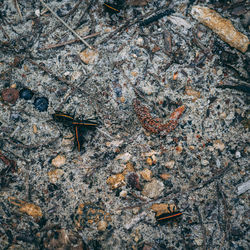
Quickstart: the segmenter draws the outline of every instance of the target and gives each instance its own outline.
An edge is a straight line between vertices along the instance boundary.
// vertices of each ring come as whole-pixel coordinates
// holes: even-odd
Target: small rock
[[[162,182],[155,179],[153,179],[153,181],[149,183],[146,184],[143,189],[142,193],[143,195],[148,197],[151,198],[155,198],[159,196],[163,190],[164,188],[164,184]]]
[[[86,49],[80,53],[80,59],[86,64],[92,64],[97,60],[98,56],[98,51],[96,50],[92,50],[88,48]]]
[[[123,174],[116,174],[111,176],[106,180],[108,181],[106,181],[108,185],[110,185],[112,189],[115,189],[124,185],[125,185],[125,178]]]
[[[213,145],[215,148],[221,150],[219,151],[223,151],[225,147],[225,144],[219,140],[215,140],[213,144]]]
[[[53,170],[49,172],[48,173],[49,181],[54,184],[58,181],[59,178],[63,175],[64,171],[61,169],[56,169],[54,170]]]
[[[127,191],[123,190],[122,190],[119,195],[120,197],[125,198],[127,197]]]
[[[123,173],[125,175],[129,172],[135,172],[135,170],[133,164],[131,162],[127,162],[124,170]]]
[[[170,161],[165,164],[166,169],[167,168],[172,169],[174,167],[175,163],[175,161],[173,160]]]
[[[241,153],[238,151],[236,151],[235,156],[236,158],[240,158],[241,157]]]
[[[190,87],[186,87],[185,94],[189,96],[194,96],[192,97],[200,98],[201,95],[200,92],[194,90]]]
[[[1,94],[2,94],[2,98],[4,102],[12,104],[15,104],[17,100],[19,97],[19,91],[13,88],[6,88],[8,89],[4,89]]]
[[[59,155],[52,160],[52,165],[58,168],[65,164],[66,161],[66,157],[62,155]]]
[[[146,159],[146,163],[150,166],[152,166],[153,165],[153,161],[151,157],[149,157]]]
[[[151,181],[152,177],[152,171],[148,169],[144,169],[144,170],[140,172],[140,174],[144,180],[149,181]]]
[[[131,159],[132,155],[128,153],[122,153],[124,154],[120,154],[114,159],[119,160],[123,163],[126,163]]]
[[[243,183],[238,186],[238,195],[240,195],[244,193],[250,189],[250,180],[248,180],[248,181]]]
[[[209,163],[209,161],[207,160],[202,160],[201,163],[203,166],[207,166]]]
[[[100,222],[99,220],[97,227],[98,231],[102,231],[102,232],[106,230],[107,226],[108,225],[106,221],[102,220]]]
[[[33,128],[33,133],[36,134],[37,134],[38,130],[36,125],[34,123]]]
[[[166,180],[170,178],[172,176],[169,174],[164,173],[159,176],[164,180]]]

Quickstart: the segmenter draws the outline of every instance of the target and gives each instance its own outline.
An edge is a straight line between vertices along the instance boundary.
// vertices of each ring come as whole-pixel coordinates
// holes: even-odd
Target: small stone
[[[135,77],[138,75],[138,72],[132,71],[131,74],[134,78]]]
[[[215,140],[213,144],[213,145],[215,148],[221,150],[219,151],[223,151],[225,147],[225,144],[219,140]]]
[[[127,162],[126,165],[125,169],[123,173],[124,174],[126,174],[128,172],[135,172],[135,170],[132,163],[131,162]]]
[[[119,195],[120,197],[125,198],[127,197],[127,191],[123,190],[122,190]]]
[[[92,50],[88,48],[86,49],[80,53],[80,59],[86,64],[92,64],[97,60],[98,56],[98,51],[96,50]]]
[[[121,97],[120,98],[120,102],[123,103],[125,102],[125,97],[123,96]]]
[[[61,169],[56,169],[54,170],[53,170],[49,172],[48,173],[49,181],[54,184],[58,181],[59,178],[63,175],[64,171]]]
[[[124,185],[125,185],[125,178],[123,174],[116,174],[111,176],[106,180],[108,181],[106,181],[108,185],[110,185],[112,189],[115,189],[120,187]]]
[[[176,148],[176,152],[179,154],[183,151],[183,147],[180,145],[179,144]]]
[[[124,153],[117,155],[118,156],[114,159],[119,160],[123,163],[126,163],[131,159],[132,155],[128,153]]]
[[[136,44],[142,46],[144,42],[143,38],[141,37],[140,37],[136,40]]]
[[[146,184],[143,189],[142,193],[143,195],[148,197],[151,198],[155,198],[159,196],[163,190],[164,188],[164,184],[162,182],[155,179],[153,179],[153,181],[149,183]]]
[[[58,168],[65,164],[66,161],[66,157],[62,155],[59,155],[52,160],[52,165]]]
[[[107,226],[108,225],[106,221],[102,220],[100,222],[99,220],[97,227],[98,231],[102,231],[102,232],[106,230]]]
[[[201,96],[200,92],[193,90],[189,85],[187,88],[186,86],[185,94],[189,96],[194,96],[192,97],[200,98],[200,94]]]
[[[152,171],[148,169],[144,169],[144,170],[140,172],[140,174],[144,180],[149,181],[151,181],[152,177]]]
[[[172,169],[174,167],[175,163],[175,161],[173,160],[170,161],[165,164],[166,169],[167,168]]]
[[[34,123],[33,128],[33,133],[36,134],[37,134],[38,130],[36,125]]]
[[[19,97],[19,91],[13,88],[6,88],[8,89],[4,89],[1,94],[2,94],[2,98],[4,102],[12,104],[15,104],[17,100]]]
[[[172,176],[169,174],[164,173],[159,176],[164,180],[166,180],[170,178]]]
[[[237,159],[241,157],[241,153],[238,151],[236,151],[235,156]]]
[[[202,160],[201,163],[203,166],[207,166],[209,163],[209,161],[207,160]]]
[[[146,163],[150,166],[152,166],[153,165],[153,161],[151,157],[149,157],[146,159]]]

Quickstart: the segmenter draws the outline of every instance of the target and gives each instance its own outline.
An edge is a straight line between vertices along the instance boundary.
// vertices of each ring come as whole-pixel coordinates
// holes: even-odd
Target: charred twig
[[[76,11],[83,0],[79,0],[75,5],[67,14],[63,15],[63,17],[66,17],[71,15]]]
[[[228,212],[228,206],[224,192],[222,190],[221,185],[220,187],[219,182],[216,183],[216,184],[218,199],[223,202],[222,203],[224,208],[224,215],[223,217],[225,225],[224,226],[223,230],[225,233],[225,237],[228,242],[229,247],[231,245],[230,241],[231,241],[230,237],[231,225],[229,218],[230,216]]]
[[[95,49],[90,45],[78,34],[66,23],[53,11],[50,7],[41,0],[39,0],[44,7],[45,7],[51,12],[53,16],[57,18],[60,22],[70,30],[78,39],[88,47],[91,49]]]
[[[64,42],[61,43],[48,45],[38,50],[45,50],[49,49],[56,48],[71,44],[77,42],[81,41],[78,39],[74,39]],[[100,32],[97,32],[90,35],[86,35],[88,36],[83,37],[83,39],[86,39],[94,37],[100,34]]]
[[[207,235],[206,229],[203,222],[201,214],[199,210],[198,206],[194,205],[194,209],[195,209],[198,216],[199,222],[201,226],[203,238],[203,249],[206,250],[207,248],[207,240],[206,233]]]
[[[203,188],[213,182],[217,179],[218,179],[224,176],[225,174],[226,173],[232,169],[231,167],[227,166],[226,167],[219,172],[219,173],[208,180],[199,185],[195,186],[190,188],[189,191],[195,191]]]
[[[14,4],[21,19],[23,19],[23,16],[22,16],[18,2],[18,0],[14,0]]]

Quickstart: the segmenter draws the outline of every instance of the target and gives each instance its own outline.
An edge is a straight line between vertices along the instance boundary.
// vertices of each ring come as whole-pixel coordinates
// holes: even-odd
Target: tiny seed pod
[[[48,107],[48,99],[45,97],[37,97],[34,101],[34,105],[37,110],[41,112],[47,111]]]
[[[8,89],[4,89],[2,92],[2,98],[4,102],[12,104],[15,104],[19,96],[19,91],[13,88],[6,88]]]
[[[31,100],[34,94],[31,90],[27,88],[24,88],[19,92],[20,98],[27,100]]]

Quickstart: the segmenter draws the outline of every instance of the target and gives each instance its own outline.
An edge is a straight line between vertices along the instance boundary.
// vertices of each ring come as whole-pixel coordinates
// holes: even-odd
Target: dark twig
[[[81,41],[78,39],[74,39],[64,42],[61,43],[48,45],[38,50],[45,50],[49,49],[56,48],[71,44],[77,42]],[[84,37],[82,38],[85,39],[86,39],[94,37],[100,34],[100,32],[96,32],[96,33],[91,34]]]
[[[223,230],[225,233],[225,237],[228,242],[228,246],[232,245],[231,244],[231,239],[230,235],[231,229],[230,216],[228,210],[228,205],[224,192],[222,190],[221,186],[218,181],[216,184],[217,193],[218,197],[218,200],[222,202],[224,209],[224,216],[222,218],[225,225],[224,224]],[[222,243],[220,244],[224,245],[226,244]]]
[[[194,208],[198,216],[199,222],[201,226],[203,238],[203,249],[206,250],[207,248],[207,240],[206,233],[207,235],[206,229],[204,225],[202,217],[200,212],[198,206],[194,205]]]
[[[45,7],[51,12],[53,16],[57,18],[60,22],[72,32],[78,39],[88,47],[91,49],[92,49],[94,48],[90,45],[77,33],[66,23],[53,11],[50,7],[41,0],[39,0],[42,4]]]

